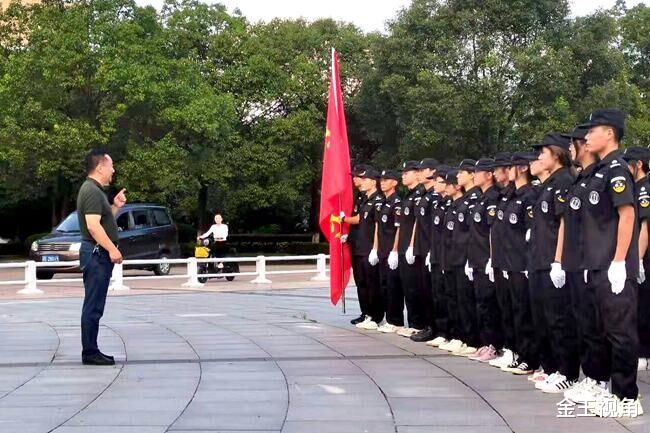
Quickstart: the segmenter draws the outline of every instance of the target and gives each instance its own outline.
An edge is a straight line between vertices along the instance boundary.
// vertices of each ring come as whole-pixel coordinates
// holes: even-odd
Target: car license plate
[[[59,260],[59,256],[57,255],[46,255],[44,256],[43,257],[43,262],[58,262]]]

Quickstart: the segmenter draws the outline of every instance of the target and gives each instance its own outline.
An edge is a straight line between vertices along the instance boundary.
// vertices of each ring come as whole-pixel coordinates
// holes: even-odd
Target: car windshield
[[[80,231],[78,217],[76,212],[72,212],[55,230],[58,232],[67,233],[72,233]]]

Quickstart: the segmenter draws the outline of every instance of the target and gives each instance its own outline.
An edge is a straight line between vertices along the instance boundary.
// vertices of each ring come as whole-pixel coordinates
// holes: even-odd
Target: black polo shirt
[[[359,210],[361,209],[367,198],[366,194],[360,192],[356,198],[355,197],[353,209],[351,216],[359,215]],[[348,242],[352,250],[354,248],[354,244],[357,238],[358,229],[357,225],[351,225],[349,231],[348,238]]]
[[[617,208],[629,204],[634,205],[636,201],[633,182],[621,150],[617,150],[610,153],[598,163],[587,185],[589,196],[583,212],[584,242],[584,259],[587,270],[608,270],[616,250],[619,218]],[[631,243],[626,256],[627,279],[632,279],[638,277],[638,225],[635,224]]]
[[[562,268],[567,272],[580,272],[584,270],[585,266],[583,262],[584,240],[583,241],[584,232],[582,224],[582,212],[588,200],[589,192],[587,185],[590,176],[593,174],[596,164],[592,164],[581,171],[576,178],[567,195],[567,206],[563,215],[564,221],[564,235],[562,257]]]
[[[88,230],[85,215],[100,215],[100,223],[110,240],[117,245],[119,241],[117,223],[112,211],[112,207],[109,202],[103,187],[98,182],[88,177],[83,183],[79,190],[77,198],[77,210],[81,236],[83,240],[91,242],[96,242]]]
[[[431,230],[432,220],[431,215],[433,202],[439,198],[433,187],[426,191],[419,201],[415,204],[415,213],[417,224],[414,245],[414,253],[416,256],[425,257],[430,252],[431,242]]]
[[[530,248],[529,243],[526,242],[526,233],[530,226],[533,213],[533,206],[536,201],[539,189],[529,183],[522,186],[516,189],[508,201],[507,207],[503,211],[502,221],[503,227],[501,242],[503,246],[503,265],[498,269],[514,272],[521,272],[527,270],[528,266],[528,259],[525,252]]]
[[[400,229],[400,233],[398,245],[398,250],[400,254],[404,254],[409,247],[415,221],[415,207],[422,195],[423,190],[419,186],[409,190],[407,194],[402,201],[402,205],[399,219]]]
[[[397,230],[399,226],[398,217],[401,210],[401,199],[397,193],[394,193],[388,197],[386,197],[376,213],[376,220],[378,223],[378,239],[379,243],[378,254],[379,258],[387,258],[391,251],[392,251]]]
[[[500,190],[500,195],[496,210],[497,212],[497,217],[494,221],[491,228],[491,239],[492,247],[491,264],[493,268],[500,269],[505,269],[505,250],[507,246],[504,240],[504,233],[506,221],[504,221],[504,212],[508,205],[509,201],[516,189],[514,183],[510,183]]]
[[[483,271],[490,256],[490,229],[496,217],[496,209],[500,198],[500,194],[496,186],[492,186],[485,191],[472,210],[469,223],[470,227],[470,237],[468,249],[468,254],[469,266],[475,269]]]
[[[448,232],[445,237],[444,265],[449,269],[460,266],[464,266],[467,261],[467,250],[470,238],[469,231],[469,221],[470,215],[481,193],[480,188],[474,187],[460,198],[452,202],[445,215],[445,228]]]
[[[377,191],[368,197],[359,210],[359,222],[358,226],[357,237],[352,247],[352,255],[359,256],[368,256],[374,244],[375,227],[376,219],[376,211],[383,203],[383,196]]]
[[[540,186],[540,192],[533,208],[533,218],[531,228],[530,248],[528,249],[529,271],[549,270],[555,259],[560,222],[566,207],[568,192],[574,182],[574,177],[567,166],[554,171]]]
[[[432,214],[431,249],[431,253],[430,262],[433,264],[442,264],[442,257],[444,249],[446,227],[445,229],[445,219],[446,211],[453,201],[451,198],[439,196],[439,197],[433,204]]]

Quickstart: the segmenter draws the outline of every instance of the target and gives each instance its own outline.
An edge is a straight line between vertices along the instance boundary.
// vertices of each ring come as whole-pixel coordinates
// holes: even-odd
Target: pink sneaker
[[[496,350],[493,346],[489,346],[486,350],[481,357],[476,358],[477,361],[485,363],[495,359],[499,357]]]
[[[478,360],[485,352],[485,351],[489,349],[489,347],[488,346],[484,346],[480,348],[479,348],[477,352],[473,354],[468,357],[471,360]]]

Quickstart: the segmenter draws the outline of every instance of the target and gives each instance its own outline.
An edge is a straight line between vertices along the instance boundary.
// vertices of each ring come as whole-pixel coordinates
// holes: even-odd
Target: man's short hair
[[[91,149],[87,155],[85,159],[86,173],[91,174],[103,160],[106,157],[107,153],[104,149]]]

